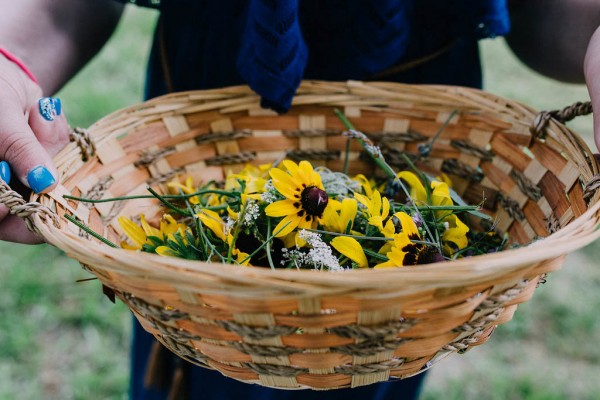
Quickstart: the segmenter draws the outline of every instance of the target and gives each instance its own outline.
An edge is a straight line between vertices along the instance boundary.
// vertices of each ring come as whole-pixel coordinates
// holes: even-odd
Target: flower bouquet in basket
[[[141,214],[132,219],[121,215],[118,220],[129,240],[121,243],[124,248],[193,260],[251,266],[339,271],[360,268],[394,268],[426,264],[503,250],[509,241],[507,235],[500,236],[493,228],[492,218],[480,212],[481,207],[468,205],[452,191],[449,177],[444,172],[440,178],[432,178],[417,169],[407,156],[404,161],[413,169],[395,173],[385,160],[380,150],[362,133],[355,130],[344,116],[339,116],[350,129],[343,134],[358,141],[385,175],[379,179],[359,174],[352,177],[344,172],[334,172],[325,167],[314,168],[309,161],[282,160],[280,166],[271,164],[247,165],[238,173],[228,173],[223,184],[212,182],[194,182],[191,176],[178,177],[167,183],[169,195],[153,194],[166,208],[155,227]],[[482,232],[473,231],[465,222],[469,216],[489,221],[489,229]],[[91,201],[87,199],[67,197],[78,201]],[[349,165],[346,157],[345,171]]]
[[[599,218],[598,165],[583,141],[558,121],[556,113],[540,114],[518,103],[477,90],[453,87],[352,82],[303,82],[288,114],[278,115],[262,111],[257,97],[247,86],[174,94],[121,110],[98,121],[55,159],[62,181],[54,192],[33,197],[28,204],[0,182],[4,200],[14,214],[21,215],[48,241],[76,259],[101,281],[107,292],[125,302],[144,328],[178,356],[241,381],[279,388],[333,389],[358,386],[417,374],[452,353],[461,352],[486,341],[496,326],[510,320],[518,304],[528,300],[546,274],[560,267],[566,254],[597,239]],[[346,118],[334,114],[340,108]]]

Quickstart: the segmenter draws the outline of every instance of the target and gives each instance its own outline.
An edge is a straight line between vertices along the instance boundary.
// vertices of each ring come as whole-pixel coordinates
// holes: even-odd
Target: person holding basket
[[[482,79],[477,43],[480,39],[506,35],[509,45],[523,62],[543,74],[569,82],[583,82],[585,76],[593,105],[600,108],[600,3],[594,0],[469,1],[415,0],[333,1],[265,0],[210,2],[187,0],[140,0],[128,2],[159,9],[160,13],[149,62],[145,98],[151,98],[171,92],[247,84],[262,97],[262,106],[284,114],[289,109],[294,94],[302,79],[339,80],[372,80],[481,87]],[[116,0],[24,0],[17,2],[1,0],[4,12],[0,16],[0,178],[23,192],[48,192],[56,186],[58,178],[52,159],[69,140],[69,129],[62,102],[52,96],[103,47],[118,23],[124,6]],[[136,323],[132,345],[131,399],[160,399],[179,394],[187,398],[220,399],[239,397],[251,399],[341,399],[350,396],[368,399],[409,399],[418,397],[424,374],[401,381],[325,392],[285,391],[249,385],[222,377],[219,373],[192,366],[164,350]],[[0,206],[0,240],[37,244],[40,239],[28,231],[20,218],[10,215],[5,207]],[[595,142],[600,146],[600,118],[595,118]]]

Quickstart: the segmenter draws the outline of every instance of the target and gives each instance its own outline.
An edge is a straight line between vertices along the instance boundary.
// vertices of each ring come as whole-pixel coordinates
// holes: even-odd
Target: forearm
[[[45,94],[53,94],[86,63],[103,45],[112,33],[120,17],[123,6],[111,0],[0,0],[0,45],[21,59],[37,77]]]
[[[583,65],[587,47],[593,33],[600,24],[600,1],[596,0],[516,0],[511,3],[511,31],[506,40],[519,59],[533,69],[547,76],[563,81],[580,83],[584,83]]]

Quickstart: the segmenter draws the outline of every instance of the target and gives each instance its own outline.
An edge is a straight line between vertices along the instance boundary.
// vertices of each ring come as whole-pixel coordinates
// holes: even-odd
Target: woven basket
[[[598,165],[583,141],[549,114],[538,114],[526,106],[477,90],[454,87],[353,82],[337,83],[304,81],[288,114],[278,115],[260,108],[258,98],[247,86],[173,94],[118,111],[93,124],[86,139],[70,145],[56,159],[62,182],[52,194],[37,196],[27,206],[2,184],[3,200],[48,241],[76,259],[128,305],[145,329],[171,350],[188,361],[218,371],[237,380],[278,388],[332,389],[358,386],[415,375],[450,353],[462,352],[487,340],[496,326],[510,320],[518,304],[528,300],[545,275],[561,266],[566,255],[598,238],[599,196],[596,192]],[[157,215],[162,211],[158,203],[148,199],[92,204],[64,200],[65,193],[94,199],[147,193],[147,185],[165,191],[164,183],[181,172],[202,180],[223,179],[225,172],[238,170],[246,163],[268,163],[286,156],[341,171],[346,145],[343,125],[333,112],[340,108],[355,126],[380,145],[389,163],[401,169],[402,155],[422,153],[416,164],[427,173],[448,172],[458,193],[472,205],[485,198],[484,209],[496,218],[498,232],[508,232],[513,242],[528,245],[496,253],[449,262],[387,270],[355,270],[340,273],[252,268],[190,261],[112,248],[85,233],[64,218],[65,213],[74,215],[92,229],[117,244],[123,237],[116,216]],[[355,142],[350,145],[350,173],[380,174]],[[83,162],[79,145],[95,145],[95,155]],[[537,133],[533,137],[530,128],[537,116]],[[445,126],[435,141],[430,140]]]

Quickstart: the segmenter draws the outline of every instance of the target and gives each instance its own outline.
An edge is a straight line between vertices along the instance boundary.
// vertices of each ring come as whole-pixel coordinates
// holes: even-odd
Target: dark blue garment
[[[186,395],[186,399],[193,400],[323,400],[413,400],[417,398],[421,388],[425,374],[421,374],[404,380],[387,382],[350,389],[341,389],[325,391],[299,390],[278,390],[241,382],[225,377],[218,372],[187,364],[184,368],[186,377],[184,388]],[[162,389],[144,387],[145,366],[149,355],[149,351],[155,339],[143,329],[136,320],[134,324],[134,339],[132,345],[132,381],[130,397],[136,400],[166,400],[170,391],[168,386]],[[168,371],[174,370],[176,363],[184,361],[171,354],[163,368]],[[167,376],[167,385],[171,377]]]
[[[364,80],[377,79],[410,83],[428,83],[480,87],[482,82],[477,39],[506,34],[510,24],[505,0],[221,0],[163,0],[160,5],[161,15],[148,67],[146,97],[150,98],[172,91],[216,88],[247,83],[262,97],[263,105],[281,112],[287,109],[301,79],[341,80],[354,79]],[[381,383],[359,388],[328,391],[284,391],[246,384],[224,377],[220,373],[186,364],[188,399],[310,400],[359,399],[415,399],[418,395],[424,374],[401,381]],[[153,339],[135,322],[132,352],[131,399],[166,399],[166,390],[153,390],[144,387],[145,368]],[[378,77],[381,71],[437,53],[443,51],[431,60],[406,70],[401,68]],[[166,370],[172,370],[181,360],[173,355],[167,360]]]
[[[420,83],[435,83],[477,87],[481,85],[481,74],[478,56],[477,39],[507,34],[509,23],[506,0],[197,0],[163,0],[161,5],[160,34],[156,36],[151,57],[148,92],[151,96],[168,91],[215,88],[246,83],[262,96],[263,104],[278,111],[286,111],[301,79],[344,80],[350,79],[369,80],[377,73],[394,65],[410,62],[449,47],[447,51],[433,60],[410,70],[386,76],[384,80]]]

